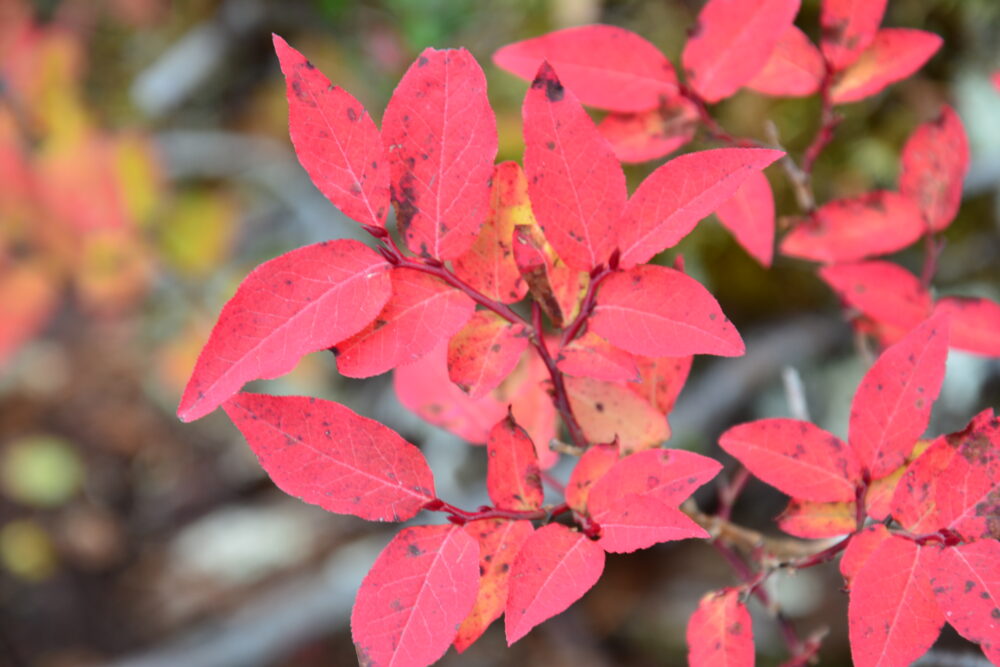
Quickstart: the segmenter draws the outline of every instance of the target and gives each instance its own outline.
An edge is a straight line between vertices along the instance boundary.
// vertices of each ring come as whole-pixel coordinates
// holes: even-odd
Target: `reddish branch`
[[[466,294],[477,303],[510,322],[523,325],[529,330],[532,344],[547,368],[553,387],[553,402],[566,427],[573,445],[582,452],[589,444],[572,411],[563,375],[549,351],[545,342],[540,310],[536,302],[532,303],[532,321],[528,321],[507,305],[486,296],[457,276],[440,261],[426,258],[422,259],[405,255],[396,243],[389,230],[365,224],[364,229],[382,243],[377,250],[392,265],[424,272],[437,277]],[[593,307],[596,287],[613,271],[599,267],[592,279],[578,316],[566,331],[579,331]],[[616,256],[612,256],[611,264],[617,264]],[[568,338],[564,335],[563,340],[573,340]]]

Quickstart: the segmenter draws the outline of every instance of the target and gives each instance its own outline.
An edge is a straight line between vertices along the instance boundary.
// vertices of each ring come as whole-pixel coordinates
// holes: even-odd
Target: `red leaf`
[[[591,442],[611,442],[617,439],[623,452],[633,452],[657,446],[669,438],[670,432],[667,420],[644,399],[638,396],[621,384],[580,377],[565,377],[565,383],[571,408],[586,438]]]
[[[492,311],[477,311],[463,328],[452,337],[448,346],[448,366],[449,378],[473,398],[479,398],[495,388],[513,371],[529,342],[524,325],[508,322]]]
[[[522,544],[532,533],[534,529],[530,521],[512,521],[500,519],[489,519],[470,522],[464,526],[465,531],[478,541],[480,557],[480,580],[478,596],[474,607],[461,625],[454,643],[456,650],[461,653],[479,638],[492,622],[502,614],[507,600],[509,587],[509,571]]]
[[[925,653],[935,641],[945,620],[931,590],[926,567],[927,555],[912,541],[891,535],[877,547],[858,572],[851,583],[848,615],[851,650],[855,665],[859,667],[875,666],[908,665]]]
[[[287,493],[332,512],[355,515],[368,520],[403,521],[415,516],[434,496],[433,475],[419,449],[382,424],[359,415],[338,403],[306,397],[286,397],[241,393],[223,405],[226,413],[243,434],[265,470],[277,486]]]
[[[357,100],[342,88],[335,86],[301,54],[290,46],[279,35],[273,35],[273,42],[286,82],[289,107],[289,128],[292,142],[299,160],[315,185],[345,215],[364,224],[384,228],[389,206],[389,171],[380,134],[369,114]]]
[[[586,513],[590,491],[595,483],[618,461],[619,453],[617,444],[593,444],[579,459],[574,467],[566,488],[565,498],[568,505],[577,512]]]
[[[689,664],[701,667],[753,667],[755,659],[751,616],[740,599],[739,589],[729,588],[709,593],[702,598],[687,627],[688,659]]]
[[[783,97],[802,97],[814,94],[818,91],[825,73],[825,67],[822,55],[805,33],[792,24],[782,36],[766,64],[745,86],[762,94]]]
[[[720,436],[719,443],[724,450],[736,458],[757,477],[794,498],[822,502],[852,501],[855,497],[855,487],[861,478],[861,470],[855,455],[839,438],[808,422],[793,419],[776,418],[753,421],[732,427]]]
[[[782,151],[749,148],[721,148],[682,155],[662,165],[643,181],[630,199],[617,229],[618,235],[617,244],[621,251],[620,266],[627,268],[649,261],[655,254],[675,245],[694,228],[698,221],[710,214],[730,198],[752,173],[758,172],[782,156]]]
[[[459,257],[475,242],[490,202],[490,180],[497,149],[496,121],[486,94],[486,81],[481,68],[466,49],[438,50],[427,48],[406,72],[390,99],[383,118],[383,139],[390,161],[393,199],[397,207],[397,221],[408,246],[414,253],[443,260]]]
[[[670,507],[676,507],[702,485],[714,478],[723,467],[717,461],[685,450],[654,449],[626,456],[617,461],[612,468],[595,482],[590,491],[588,505],[591,510],[612,506],[617,499],[633,495],[650,497]]]
[[[691,85],[704,100],[713,103],[730,96],[749,81],[765,66],[779,41],[794,19],[799,9],[800,0],[709,0],[701,10],[682,54],[683,69]]]
[[[409,527],[398,533],[380,554],[359,588],[351,618],[351,629],[360,664],[373,667],[395,665],[423,665],[433,663],[443,655],[455,638],[456,630],[475,603],[479,580],[478,565],[479,557],[477,541],[460,527],[447,525]]]
[[[518,224],[534,224],[527,192],[527,181],[522,169],[517,163],[508,161],[496,165],[492,181],[490,213],[474,244],[467,252],[452,261],[454,274],[488,297],[506,303],[513,303],[522,299],[527,291],[527,286],[519,272],[512,253],[514,227]]]
[[[856,511],[854,502],[819,503],[811,501],[792,499],[787,507],[777,519],[779,527],[785,532],[801,538],[814,539],[834,537],[854,532],[856,528]]]
[[[775,228],[775,211],[773,194],[767,178],[759,171],[750,174],[733,196],[718,207],[716,214],[721,224],[729,230],[748,253],[765,267],[770,267],[773,255]]]
[[[822,31],[821,48],[824,55],[834,70],[841,70],[854,63],[875,37],[884,15],[887,0],[822,0],[820,20]]]
[[[916,328],[903,339],[884,351],[863,378],[852,401],[849,428],[849,443],[863,466],[875,480],[890,474],[903,463],[915,443],[926,430],[933,402],[937,399],[944,376],[948,340],[947,319],[935,317]]]
[[[601,284],[590,324],[591,330],[605,338],[612,344],[631,353],[654,357],[700,354],[714,354],[722,356],[738,356],[744,353],[745,347],[739,334],[722,312],[714,297],[697,281],[676,270],[656,265],[642,265],[625,272],[614,273]]]
[[[672,410],[675,402],[687,379],[693,360],[693,356],[675,357],[661,357],[657,358],[633,356],[639,366],[641,377],[641,383],[627,385],[630,389],[647,400],[663,414],[668,415]]]
[[[534,445],[526,431],[514,421],[512,414],[508,413],[507,417],[497,423],[490,431],[487,442],[488,459],[487,480],[488,494],[497,508],[519,511],[533,510],[540,507],[544,499],[539,467]]]
[[[900,192],[917,202],[930,228],[935,231],[943,231],[952,221],[958,212],[962,196],[962,185],[969,166],[969,145],[961,119],[951,107],[944,106],[937,119],[922,125],[911,135],[903,149],[899,188]]]
[[[614,228],[625,206],[627,194],[623,172],[608,143],[599,133],[573,93],[563,86],[551,66],[543,62],[525,98],[523,109],[525,149],[524,164],[533,211],[549,242],[566,264],[577,270],[586,271],[607,260],[614,247]]]
[[[389,298],[391,287],[387,262],[358,241],[337,239],[294,250],[258,266],[243,282],[223,309],[207,343],[201,353],[178,408],[178,416],[184,421],[191,421],[207,414],[239,390],[246,381],[277,377],[293,369],[303,355],[327,348],[355,333],[372,321]]]
[[[699,123],[697,108],[689,101],[683,98],[677,98],[650,110],[631,113],[609,113],[597,126],[599,131],[610,143],[618,160],[628,163],[636,163],[660,158],[676,150],[691,141]]]
[[[545,238],[540,228],[534,225],[519,225],[515,227],[513,248],[515,263],[528,286],[533,298],[550,318],[556,326],[562,326],[572,320],[578,312],[580,301],[589,283],[589,274],[570,268],[560,259]]]
[[[592,25],[568,28],[505,46],[494,53],[493,60],[498,66],[526,80],[535,76],[542,62],[547,60],[558,72],[565,85],[570,88],[583,104],[621,112],[643,111],[657,106],[662,98],[674,98],[677,94],[677,80],[671,63],[654,45],[631,31],[608,25]]]
[[[949,340],[952,347],[963,350],[993,357],[1000,356],[1000,304],[983,298],[959,297],[946,297],[937,301],[934,307],[934,315],[947,315],[950,323],[950,335]]]
[[[1000,461],[1000,422],[990,409],[978,414],[963,431],[939,438],[911,465],[897,487],[892,504],[893,517],[912,532],[928,533],[946,528],[968,540],[993,538],[1000,539]]]
[[[659,543],[690,538],[708,538],[709,534],[700,526],[682,512],[649,495],[630,494],[626,496],[612,499],[609,504],[590,503],[591,518],[601,527],[601,537],[597,542],[605,551],[616,553],[628,553],[647,548]]]
[[[930,559],[929,573],[933,592],[947,620],[962,636],[971,641],[982,644],[987,654],[1000,648],[1000,566],[1000,543],[995,540],[983,540],[976,542],[942,549],[936,559]]]
[[[506,610],[506,637],[509,645],[519,640],[538,624],[563,611],[579,599],[598,581],[604,569],[605,551],[581,533],[575,532],[560,524],[551,523],[536,531],[524,542],[511,569]]]
[[[840,561],[840,570],[848,585],[868,561],[874,552],[891,534],[884,524],[874,524],[866,527],[861,531],[850,537],[850,541]]]
[[[21,345],[31,339],[44,325],[57,305],[58,293],[57,287],[41,267],[26,263],[0,267],[0,322],[4,322],[0,329],[0,370],[6,361]],[[0,255],[0,264],[4,259]]]
[[[505,405],[489,395],[473,400],[449,379],[447,364],[447,341],[443,341],[433,350],[415,362],[396,368],[394,376],[394,386],[400,402],[408,409],[435,426],[445,429],[474,444],[485,444],[490,428],[503,417],[506,411]]]
[[[637,382],[640,378],[639,370],[632,355],[615,347],[594,333],[589,331],[560,349],[557,366],[561,372],[571,375],[609,381],[622,381]]]
[[[938,35],[919,30],[900,28],[889,28],[879,30],[871,44],[854,63],[842,72],[830,91],[831,101],[835,104],[844,104],[861,100],[878,93],[891,84],[907,78],[921,68],[940,47],[943,41]]]
[[[836,264],[820,268],[819,274],[847,305],[878,322],[891,325],[907,332],[929,317],[932,306],[931,297],[916,276],[898,265],[884,261],[870,261],[851,264]]]
[[[332,350],[337,358],[338,372],[349,377],[364,378],[380,374],[405,363],[413,361],[430,351],[443,338],[449,337],[461,328],[473,314],[476,305],[465,293],[448,285],[438,278],[417,270],[403,267],[394,267],[391,272],[393,294],[377,317],[360,332],[336,344]]]
[[[781,242],[781,251],[786,255],[827,263],[856,261],[870,256],[890,253],[908,246],[920,237],[925,231],[921,214],[913,201],[897,193],[888,191],[876,191],[854,198],[837,200],[825,204],[814,213],[812,219],[802,220]]]
[[[546,469],[555,465],[559,455],[548,447],[556,436],[557,414],[549,392],[551,385],[550,376],[546,365],[533,350],[529,349],[524,355],[520,365],[496,393],[498,399],[510,404],[515,419],[529,434],[535,445],[540,467]]]
[[[888,475],[872,481],[868,486],[865,496],[865,509],[869,518],[875,521],[884,521],[892,512],[892,501],[899,483],[908,469],[909,465],[931,445],[931,441],[919,439],[905,460],[904,464]]]

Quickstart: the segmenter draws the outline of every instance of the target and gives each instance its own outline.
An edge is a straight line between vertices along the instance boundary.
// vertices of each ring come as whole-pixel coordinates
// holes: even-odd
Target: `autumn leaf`
[[[524,164],[533,211],[549,242],[563,261],[572,268],[585,272],[607,260],[615,246],[614,227],[625,205],[627,196],[624,174],[608,143],[600,134],[572,91],[564,86],[551,66],[543,62],[526,95],[523,108],[525,145]]]
[[[487,442],[488,465],[486,482],[489,496],[497,508],[519,511],[533,510],[540,507],[544,497],[538,460],[533,443],[527,432],[515,422],[512,414],[508,413],[507,417],[497,423],[490,431]]]
[[[764,67],[784,33],[791,25],[799,9],[800,0],[709,0],[702,8],[683,51],[682,60],[684,71],[690,84],[705,101],[713,103],[728,97],[749,81]]]
[[[273,35],[273,43],[286,80],[289,109],[289,131],[299,160],[315,185],[345,215],[363,224],[384,227],[389,208],[389,170],[380,134],[369,114],[357,100],[342,88],[334,85],[309,61],[278,35]]]
[[[932,558],[927,569],[934,594],[948,622],[964,637],[970,641],[982,644],[988,656],[1000,647],[1000,584],[1000,543],[995,540],[982,540],[977,542],[941,549],[936,559]]]
[[[493,60],[498,66],[527,80],[534,78],[544,60],[557,71],[564,84],[586,105],[621,112],[638,112],[656,107],[662,98],[671,99],[677,96],[677,80],[672,65],[657,48],[639,35],[619,27],[607,25],[592,25],[568,28],[505,46],[494,53]]]
[[[562,347],[559,352],[557,363],[559,370],[568,375],[593,378],[599,380],[636,382],[640,380],[640,372],[633,355],[616,348],[595,333],[589,331]]]
[[[908,665],[925,653],[937,638],[945,619],[932,593],[927,570],[928,551],[910,540],[891,535],[879,544],[851,581],[848,615],[851,650],[854,663],[860,667],[875,666]]]
[[[785,532],[798,537],[809,539],[836,537],[854,532],[857,527],[855,506],[853,502],[817,502],[805,500],[792,499],[787,507],[777,519],[778,526]]]
[[[361,416],[337,403],[306,397],[286,397],[241,393],[224,404],[226,413],[243,434],[264,469],[279,488],[289,494],[333,512],[351,514],[370,520],[403,521],[415,516],[434,496],[433,476],[421,452],[386,426]]]
[[[940,47],[944,40],[937,35],[920,30],[901,28],[886,28],[878,31],[871,43],[849,67],[842,71],[829,92],[833,104],[844,104],[858,101],[878,93],[891,84],[909,77],[924,65]]]
[[[490,428],[503,417],[506,411],[505,405],[489,394],[477,399],[472,398],[450,380],[447,364],[448,341],[442,341],[437,347],[416,361],[396,368],[394,374],[394,385],[397,397],[406,408],[430,423],[444,429],[473,444],[485,444]]]
[[[657,446],[669,438],[670,432],[666,418],[643,398],[630,391],[623,383],[615,383],[580,377],[565,377],[565,383],[571,409],[587,440],[591,442],[611,442],[617,439],[623,452],[633,452]]]
[[[871,44],[877,33],[885,11],[887,0],[825,0],[821,3],[820,22],[822,31],[821,48],[823,55],[834,70],[842,70],[855,62],[864,50]]]
[[[723,467],[717,461],[701,455],[683,450],[653,449],[625,456],[616,462],[604,475],[600,476],[591,488],[588,503],[598,506],[610,506],[616,499],[631,495],[648,496],[668,506],[677,507],[698,488],[714,478]]]
[[[948,337],[947,319],[935,317],[916,328],[903,339],[883,352],[862,379],[852,402],[849,426],[849,444],[874,480],[888,475],[901,465],[917,440],[923,435],[928,423],[933,402],[937,399],[944,376]]]
[[[897,327],[907,332],[929,317],[932,309],[932,298],[917,277],[899,265],[884,261],[868,261],[866,262],[833,264],[819,268],[819,274],[831,287],[845,304],[878,322]]]
[[[590,324],[591,329],[615,346],[632,353],[651,357],[682,356],[693,354],[714,354],[722,356],[738,356],[744,353],[745,347],[739,333],[724,315],[715,299],[700,283],[676,270],[656,265],[643,265],[628,271],[613,274],[601,284]]]
[[[506,634],[508,646],[519,640],[538,624],[563,611],[584,595],[599,579],[604,569],[605,551],[586,536],[557,523],[550,523],[532,533],[522,545],[510,571],[509,590],[506,607]]]
[[[650,110],[629,113],[617,112],[606,115],[597,126],[599,131],[611,145],[618,160],[625,163],[636,163],[657,159],[677,150],[692,140],[700,120],[695,105],[683,98],[676,98]]]
[[[794,498],[819,502],[853,501],[855,497],[855,487],[861,478],[861,469],[853,451],[839,438],[808,422],[793,419],[773,418],[744,423],[731,428],[720,436],[719,443],[724,450],[736,458],[757,477]]]
[[[396,665],[432,664],[445,653],[455,638],[456,630],[467,616],[475,603],[479,586],[479,553],[477,541],[458,525],[412,526],[397,534],[381,553],[364,579],[358,592],[351,618],[351,629],[360,664],[373,667]]]
[[[782,36],[764,67],[746,83],[746,87],[763,94],[781,97],[802,97],[811,95],[817,92],[825,75],[825,67],[822,55],[806,34],[792,24]]]
[[[749,175],[732,197],[720,205],[715,213],[721,224],[733,234],[739,244],[764,267],[770,267],[773,258],[775,227],[774,198],[770,185],[763,173],[755,172]]]
[[[535,224],[527,194],[527,181],[523,171],[517,163],[508,161],[496,165],[492,180],[489,215],[472,247],[452,262],[454,273],[471,286],[486,296],[504,303],[513,303],[521,300],[527,292],[527,285],[521,277],[514,259],[512,248],[514,228],[519,224]]]
[[[600,443],[590,446],[579,459],[574,467],[566,487],[565,500],[572,509],[582,513],[586,513],[589,494],[595,482],[603,477],[619,458],[619,450],[616,443]]]
[[[900,193],[912,198],[919,206],[930,229],[936,231],[943,231],[956,216],[961,202],[963,182],[969,168],[969,146],[962,122],[957,113],[950,106],[944,106],[939,116],[933,121],[923,124],[914,131],[903,148],[899,186]]]
[[[849,262],[896,251],[908,246],[923,235],[925,227],[920,211],[912,200],[895,192],[875,191],[859,197],[831,201],[819,208],[811,218],[800,220],[781,242],[781,251],[785,255],[827,263]]]
[[[688,664],[710,667],[753,667],[755,659],[751,617],[740,597],[740,590],[733,588],[708,593],[702,598],[687,627]]]
[[[639,383],[629,384],[628,388],[644,398],[664,415],[670,415],[679,394],[685,385],[693,360],[693,356],[671,357],[644,357],[640,355],[632,355],[639,367],[641,378]]]
[[[513,521],[501,519],[486,519],[468,522],[463,529],[479,542],[480,583],[475,605],[458,630],[454,645],[458,652],[463,652],[482,635],[492,622],[502,614],[508,597],[510,570],[522,544],[532,533],[534,529],[530,521]]]
[[[1000,356],[1000,303],[983,298],[951,296],[939,299],[934,306],[934,316],[943,315],[948,317],[950,325],[949,343],[952,347],[966,351],[993,357]]]
[[[403,76],[387,106],[383,119],[383,141],[390,163],[392,199],[396,206],[398,225],[410,250],[419,255],[444,260],[456,258],[465,253],[476,240],[490,203],[490,184],[497,148],[496,120],[487,98],[485,76],[472,55],[464,49],[438,50],[430,48],[424,50]]]
[[[677,157],[658,168],[643,181],[629,200],[621,221],[617,226],[617,245],[621,252],[620,265],[626,269],[647,262],[664,249],[674,246],[695,227],[697,223],[731,198],[751,174],[758,172],[785,154],[781,151],[749,148],[723,148],[691,153]]]
[[[435,347],[443,337],[449,337],[465,325],[474,312],[475,304],[465,293],[450,286],[438,278],[417,270],[403,267],[393,267],[390,272],[393,293],[380,313],[362,330],[332,347],[339,373],[349,377],[364,378],[380,374],[421,357]]]
[[[529,343],[527,331],[523,324],[509,322],[492,311],[478,311],[450,340],[448,346],[448,371],[450,380],[467,392],[472,399],[480,398],[498,386],[514,369]]]
[[[291,370],[305,354],[328,348],[360,330],[373,320],[389,298],[391,290],[388,262],[356,240],[336,240],[312,245],[292,251],[258,266],[241,284],[232,299],[225,305],[197,362],[179,405],[178,416],[184,421],[191,421],[207,414],[238,391],[244,383],[254,379],[275,378]]]

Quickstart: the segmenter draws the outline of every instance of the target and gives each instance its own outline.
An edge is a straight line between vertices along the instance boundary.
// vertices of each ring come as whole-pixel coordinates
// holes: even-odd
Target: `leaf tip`
[[[564,87],[554,69],[547,60],[543,60],[539,67],[535,77],[532,82],[531,89],[543,89],[546,97],[550,102],[557,102],[563,99],[565,92]]]

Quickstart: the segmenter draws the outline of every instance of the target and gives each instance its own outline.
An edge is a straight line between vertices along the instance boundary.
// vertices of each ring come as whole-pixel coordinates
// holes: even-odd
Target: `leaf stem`
[[[487,519],[530,520],[548,520],[571,510],[566,503],[548,506],[543,506],[534,510],[509,510],[488,506],[484,506],[473,512],[463,510],[440,499],[434,499],[423,508],[429,511],[437,511],[447,513],[451,522],[460,525],[473,521]]]
[[[615,272],[613,268],[600,266],[592,274],[588,288],[577,315],[574,319],[563,331],[560,345],[565,346],[576,338],[589,317],[592,313],[595,305],[597,288],[608,276]]]
[[[568,431],[573,445],[582,450],[586,449],[589,444],[582,430],[573,413],[569,400],[562,372],[558,369],[557,364],[549,352],[544,337],[542,322],[541,309],[538,302],[532,301],[532,323],[535,333],[532,342],[549,373],[553,386],[553,402],[563,421]]]

